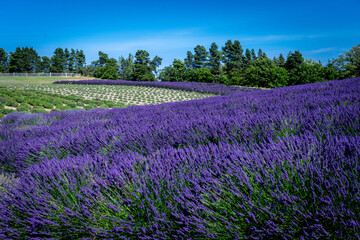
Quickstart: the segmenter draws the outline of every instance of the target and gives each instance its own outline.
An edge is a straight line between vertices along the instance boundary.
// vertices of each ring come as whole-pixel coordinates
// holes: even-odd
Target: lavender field
[[[122,109],[111,109],[73,110],[43,114],[10,113],[0,122],[0,239],[360,239],[360,78],[349,79],[295,86],[264,91],[240,92],[198,100],[147,106],[133,106]]]

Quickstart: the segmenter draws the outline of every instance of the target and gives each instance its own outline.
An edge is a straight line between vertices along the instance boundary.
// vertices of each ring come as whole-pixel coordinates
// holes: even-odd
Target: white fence
[[[0,73],[0,77],[34,77],[38,76],[55,77],[80,77],[81,75],[82,74],[74,73],[53,73],[49,72],[51,73]]]

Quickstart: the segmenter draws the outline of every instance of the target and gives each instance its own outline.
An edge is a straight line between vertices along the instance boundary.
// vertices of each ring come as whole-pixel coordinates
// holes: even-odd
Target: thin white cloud
[[[334,47],[329,47],[331,48],[322,48],[314,50],[309,51],[309,53],[324,53],[328,52],[335,51],[338,49]]]
[[[246,36],[240,37],[240,40],[244,41],[248,41],[267,42],[288,41],[297,40],[310,39],[314,39],[318,38],[325,37],[325,35],[303,35],[299,34],[301,35],[275,35],[257,36]]]

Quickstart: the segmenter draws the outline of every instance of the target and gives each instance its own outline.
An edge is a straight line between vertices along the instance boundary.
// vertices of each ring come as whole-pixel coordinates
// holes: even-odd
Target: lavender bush
[[[165,88],[178,90],[193,91],[203,93],[209,93],[219,95],[226,95],[231,94],[237,92],[246,92],[255,90],[259,90],[256,88],[246,87],[232,86],[228,86],[224,84],[214,83],[189,82],[155,82],[137,81],[115,80],[82,80],[78,81],[56,81],[52,84],[69,84],[92,85],[119,85],[140,86],[161,88]]]
[[[8,114],[0,124],[0,171],[16,177],[16,182],[2,182],[0,190],[0,237],[4,239],[36,238],[105,239],[297,239],[360,239],[360,233],[360,126],[360,78],[296,86],[263,91],[238,93],[199,100],[142,107],[134,106],[123,109],[54,112],[49,114]]]

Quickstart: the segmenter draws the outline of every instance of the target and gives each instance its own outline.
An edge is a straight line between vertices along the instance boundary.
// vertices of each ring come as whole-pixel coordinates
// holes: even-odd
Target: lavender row
[[[0,158],[3,171],[17,173],[18,180],[11,184],[0,184],[0,237],[5,239],[24,238],[80,238],[201,239],[330,239],[334,238],[351,239],[360,238],[360,188],[360,118],[360,78],[339,81],[244,93],[239,93],[200,100],[143,107],[135,106],[124,109],[55,112],[50,114],[29,115],[16,113],[5,117],[0,126]]]
[[[328,134],[322,141],[306,136],[297,136],[285,137],[276,142],[271,142],[260,145],[255,144],[250,149],[241,145],[223,143],[195,148],[175,149],[164,149],[145,157],[130,152],[112,153],[107,156],[97,154],[47,160],[33,166],[26,170],[15,187],[5,187],[7,191],[1,194],[0,207],[0,235],[3,239],[10,238],[93,238],[184,239],[191,238],[242,239],[246,238],[275,239],[299,239],[358,238],[360,229],[359,198],[360,179],[359,152],[360,137],[334,138]]]
[[[56,81],[52,84],[69,84],[92,85],[117,85],[140,86],[151,87],[173,89],[178,90],[193,91],[203,93],[209,93],[217,95],[226,95],[238,92],[246,92],[253,91],[259,89],[248,87],[228,86],[224,84],[214,83],[187,82],[155,82],[137,81],[115,80],[82,80],[78,81]]]

